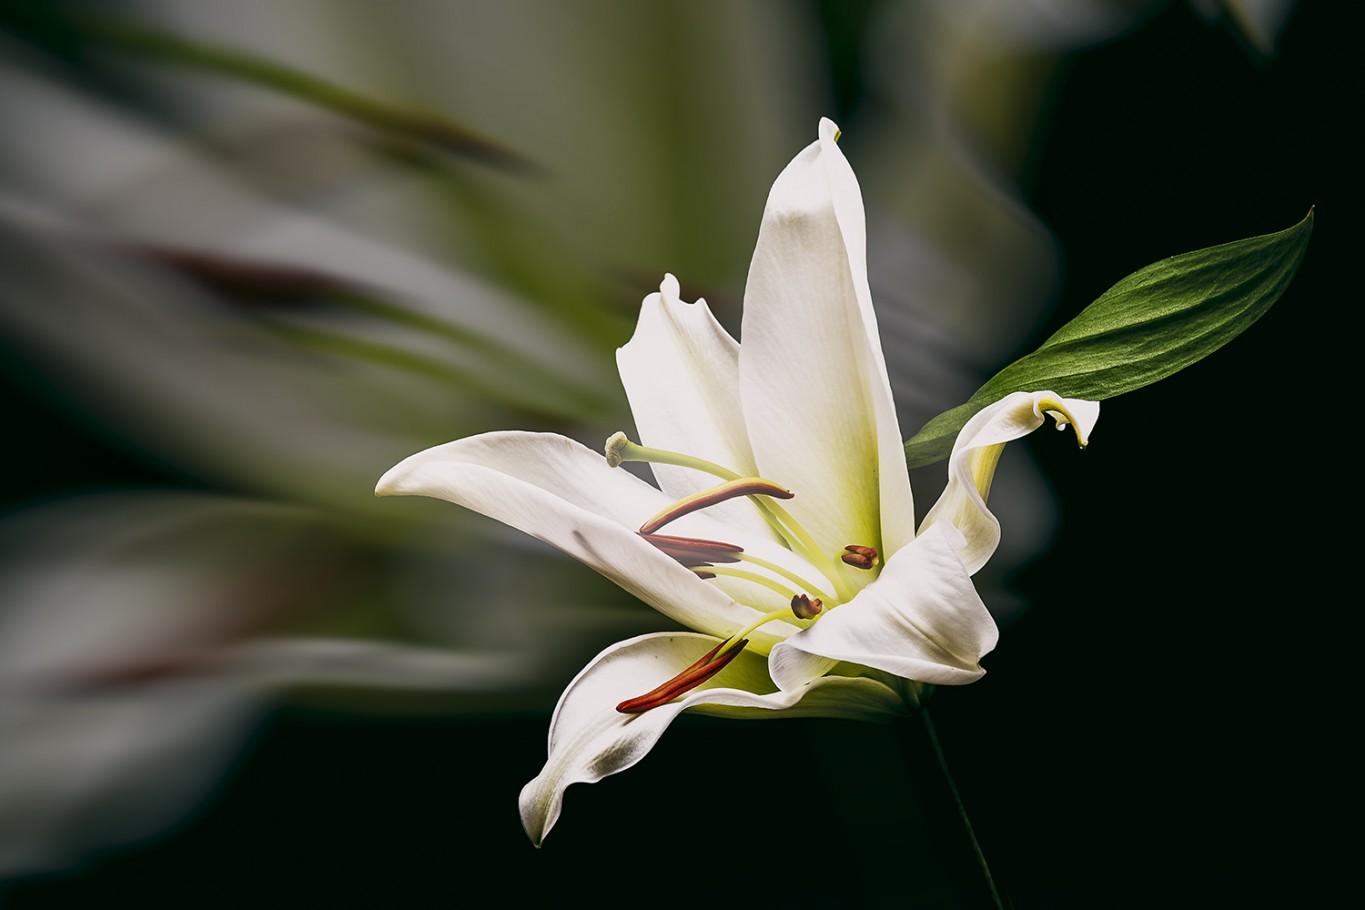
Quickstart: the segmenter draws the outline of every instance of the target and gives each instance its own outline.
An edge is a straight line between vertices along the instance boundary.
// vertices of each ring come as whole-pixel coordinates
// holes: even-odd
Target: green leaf
[[[42,4],[16,3],[13,9],[0,10],[0,31],[12,28],[38,44],[73,56],[95,51],[118,52],[135,56],[138,60],[196,70],[255,85],[307,102],[383,134],[409,140],[431,149],[524,173],[532,173],[539,169],[522,155],[437,112],[383,101],[271,59],[226,46],[195,40],[119,19],[85,12],[49,8]]]
[[[908,466],[919,467],[946,458],[961,427],[982,408],[1015,391],[1052,390],[1065,397],[1102,400],[1154,383],[1202,359],[1237,336],[1263,315],[1285,290],[1304,257],[1313,225],[1312,210],[1300,223],[1284,231],[1246,239],[1168,258],[1138,271],[1121,280],[1033,351],[997,373],[964,403],[933,418],[905,444]]]

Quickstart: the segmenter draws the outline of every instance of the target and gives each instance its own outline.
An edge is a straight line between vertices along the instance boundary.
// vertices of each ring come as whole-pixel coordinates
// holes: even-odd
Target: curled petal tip
[[[379,497],[401,495],[402,491],[397,473],[400,465],[389,469],[378,481],[374,489],[374,496]]]
[[[671,273],[666,273],[659,287],[660,293],[666,301],[677,301],[680,297],[680,285],[676,277]]]
[[[1040,418],[1045,414],[1054,417],[1058,431],[1062,431],[1070,427],[1074,432],[1079,448],[1084,449],[1088,447],[1090,434],[1098,418],[1100,406],[1099,402],[1080,399],[1072,399],[1062,398],[1054,393],[1041,393],[1046,397],[1041,397],[1036,401],[1035,409]]]

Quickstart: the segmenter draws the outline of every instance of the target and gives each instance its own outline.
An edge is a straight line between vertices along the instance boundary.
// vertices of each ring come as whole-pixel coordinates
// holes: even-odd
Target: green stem
[[[926,705],[921,705],[920,712],[929,739],[933,747],[939,765],[967,834],[988,888],[994,905],[999,910],[1005,910],[1004,904],[997,889],[991,872],[950,771],[935,728]]]

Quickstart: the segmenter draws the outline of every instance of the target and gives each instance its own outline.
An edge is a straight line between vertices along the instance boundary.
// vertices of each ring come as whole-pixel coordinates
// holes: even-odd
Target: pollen
[[[763,495],[778,499],[791,499],[795,495],[790,491],[763,478],[746,478],[742,477],[718,485],[684,498],[666,508],[644,523],[639,530],[641,534],[650,535],[669,523],[688,514],[737,498],[754,495]]]
[[[687,567],[708,566],[717,563],[734,563],[740,560],[739,554],[743,553],[743,548],[736,545],[707,539],[642,533],[641,537],[666,554]]]
[[[799,619],[810,620],[819,615],[823,608],[823,603],[820,598],[812,598],[805,594],[798,594],[792,598],[791,605],[792,612]]]
[[[621,702],[615,707],[619,713],[638,714],[662,705],[702,684],[724,669],[748,645],[748,639],[737,641],[722,653],[728,642],[723,642],[704,655],[700,659],[677,675],[644,695]]]
[[[841,561],[852,567],[865,570],[871,569],[879,559],[879,552],[876,548],[859,545],[849,545],[844,548],[846,552],[840,555]]]

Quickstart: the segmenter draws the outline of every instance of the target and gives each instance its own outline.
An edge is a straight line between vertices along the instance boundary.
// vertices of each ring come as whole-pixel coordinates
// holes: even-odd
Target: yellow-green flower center
[[[617,710],[635,714],[671,700],[711,678],[747,644],[747,636],[764,624],[781,620],[807,627],[827,611],[851,600],[861,585],[851,584],[841,571],[847,566],[876,578],[881,566],[880,553],[873,547],[852,543],[836,553],[825,553],[790,513],[775,501],[794,498],[794,493],[765,478],[747,477],[717,464],[685,454],[641,446],[618,432],[607,441],[604,455],[612,468],[628,462],[671,465],[700,471],[722,479],[722,483],[682,498],[646,521],[639,529],[640,536],[705,579],[720,577],[735,578],[770,590],[789,601],[789,607],[764,613],[689,668],[648,694],[622,703]],[[748,552],[733,544],[691,537],[680,537],[658,533],[669,523],[689,514],[744,496],[757,505],[768,524],[783,542],[821,574],[818,584],[792,570]]]

